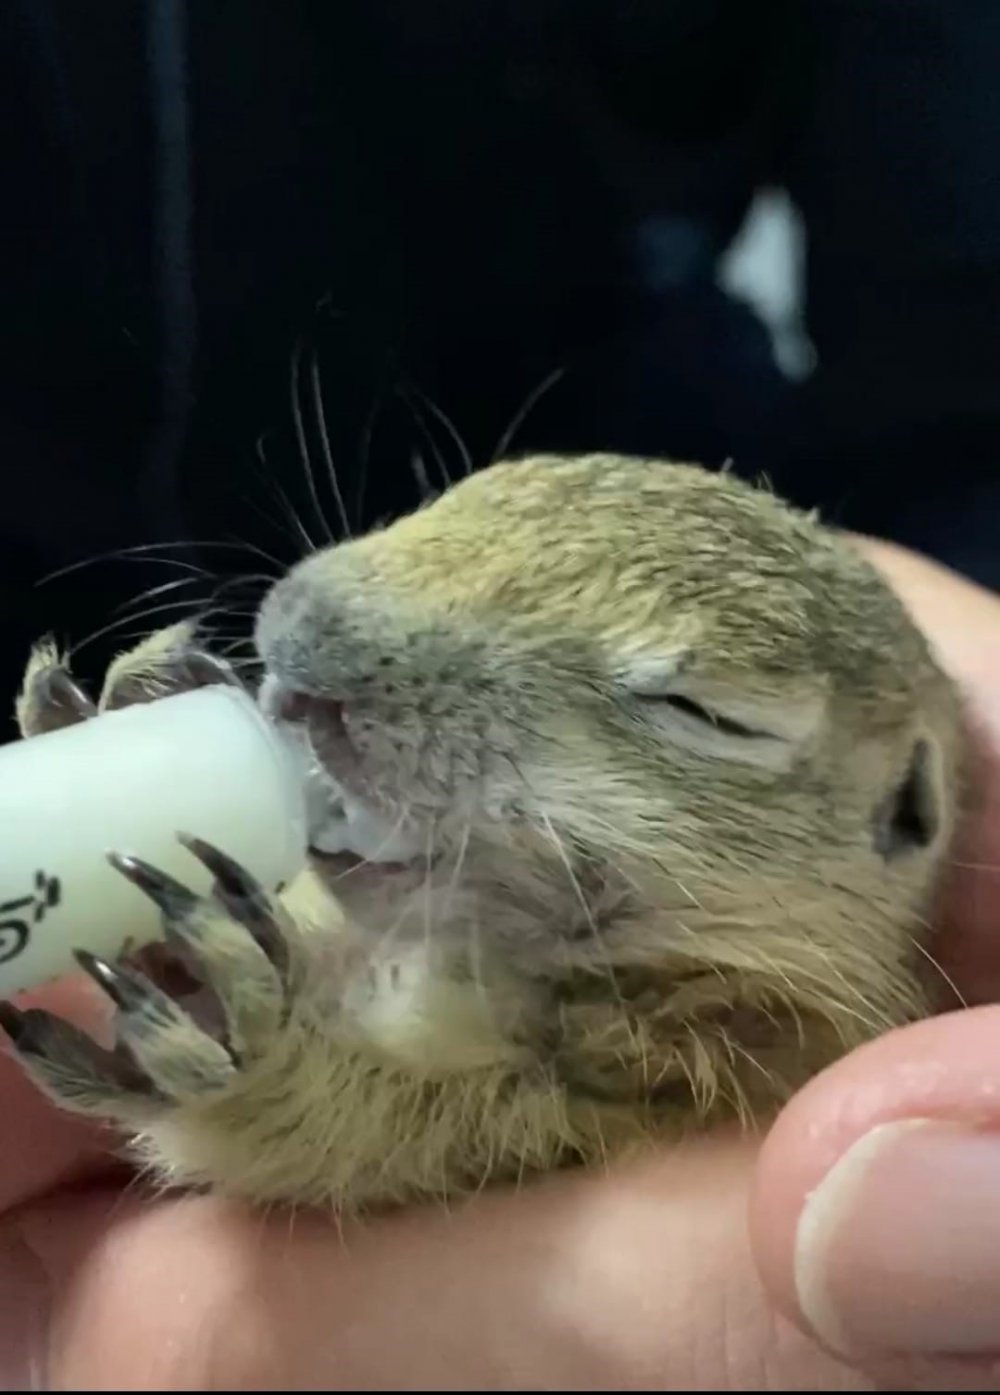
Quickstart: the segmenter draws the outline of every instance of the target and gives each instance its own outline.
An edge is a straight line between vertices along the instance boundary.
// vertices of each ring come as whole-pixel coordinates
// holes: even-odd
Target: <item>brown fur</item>
[[[343,702],[349,752],[318,725],[312,737],[346,789],[410,831],[428,855],[400,873],[333,872],[321,859],[286,898],[293,969],[287,1003],[216,907],[189,934],[241,1040],[240,1069],[202,1080],[214,1060],[179,1019],[169,1046],[131,1042],[169,1101],[153,1103],[34,1061],[35,1076],[65,1103],[118,1120],[133,1132],[133,1148],[164,1180],[203,1184],[243,1196],[354,1207],[455,1191],[609,1153],[717,1117],[763,1118],[815,1071],[866,1038],[929,1010],[925,915],[955,820],[962,754],[959,702],[899,602],[851,543],[757,488],[686,465],[597,457],[506,462],[465,480],[426,508],[380,532],[307,558],[265,600],[257,644],[271,676],[293,690]],[[918,750],[929,837],[887,855],[876,829]],[[117,664],[111,683],[140,684],[151,666],[160,692],[169,655],[189,637],[175,636]],[[767,737],[743,736],[663,700],[673,692]],[[37,659],[19,709],[26,730],[36,730],[31,697]],[[236,974],[257,986],[232,1007]]]

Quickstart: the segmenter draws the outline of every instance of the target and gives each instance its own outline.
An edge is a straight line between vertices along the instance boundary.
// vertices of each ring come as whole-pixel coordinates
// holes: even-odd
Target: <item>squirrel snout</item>
[[[268,694],[268,707],[271,716],[277,720],[294,725],[304,725],[321,719],[325,724],[339,726],[343,724],[343,701],[315,696],[276,682]]]

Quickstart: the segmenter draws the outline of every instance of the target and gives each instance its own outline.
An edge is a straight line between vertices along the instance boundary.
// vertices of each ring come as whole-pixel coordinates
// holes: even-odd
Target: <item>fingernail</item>
[[[46,1368],[47,1335],[50,1294],[48,1282],[39,1260],[19,1236],[7,1233],[6,1227],[0,1238],[0,1391],[33,1391],[47,1389]]]
[[[933,1120],[907,1120],[879,1126],[852,1145],[807,1200],[796,1233],[795,1276],[800,1308],[818,1335],[837,1351],[913,1355],[992,1355],[1000,1352],[1000,1132]]]

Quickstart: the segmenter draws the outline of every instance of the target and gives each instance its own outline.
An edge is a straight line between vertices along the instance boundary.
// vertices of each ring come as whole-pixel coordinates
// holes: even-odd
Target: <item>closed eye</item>
[[[747,726],[699,703],[682,693],[666,693],[654,697],[647,695],[645,700],[661,702],[702,722],[725,734],[745,739],[780,739],[772,732]]]
[[[635,656],[621,662],[616,675],[630,696],[633,712],[647,725],[657,728],[666,740],[703,757],[755,765],[775,771],[789,769],[815,735],[824,717],[826,698],[821,684],[811,691],[794,682],[775,687],[773,680],[748,688],[742,680],[746,675],[703,677],[691,674],[676,654]]]

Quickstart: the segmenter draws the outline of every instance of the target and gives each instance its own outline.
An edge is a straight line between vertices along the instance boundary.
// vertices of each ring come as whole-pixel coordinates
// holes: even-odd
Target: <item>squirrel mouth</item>
[[[307,780],[307,793],[310,851],[328,865],[336,858],[339,869],[350,870],[364,865],[375,866],[385,871],[400,870],[420,858],[425,851],[412,833],[402,828],[402,820],[394,821],[344,789],[320,760],[316,759],[311,764]]]
[[[269,691],[269,714],[276,720],[291,725],[321,723],[328,726],[338,735],[347,735],[343,719],[343,701],[320,697],[275,683]]]
[[[329,870],[344,872],[369,866],[385,873],[402,870],[426,856],[426,849],[401,816],[395,819],[356,795],[337,779],[336,770],[358,761],[344,722],[342,702],[305,693],[285,686],[271,675],[260,688],[259,701],[263,711],[295,740],[307,756],[305,780],[308,813],[308,840],[310,852]]]
[[[399,824],[344,792],[321,767],[313,770],[308,792],[309,808],[309,851],[328,867],[336,863],[337,869],[345,871],[368,866],[387,872],[398,871],[410,866],[424,855],[425,851],[411,834],[402,830]]]

